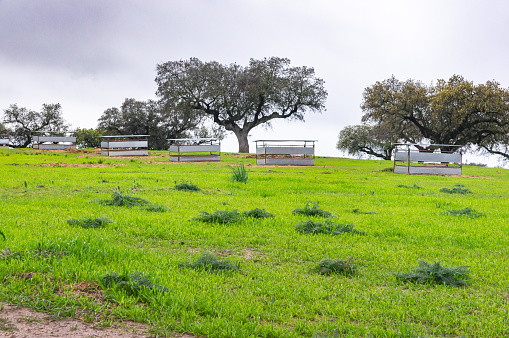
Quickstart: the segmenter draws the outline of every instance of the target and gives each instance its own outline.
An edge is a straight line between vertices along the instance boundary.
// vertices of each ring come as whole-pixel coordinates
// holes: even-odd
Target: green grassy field
[[[105,158],[93,153],[49,152],[10,149],[0,151],[0,228],[6,239],[0,238],[0,300],[31,307],[61,317],[77,316],[98,326],[129,319],[149,324],[155,337],[169,335],[173,332],[185,332],[208,337],[332,337],[509,336],[508,306],[509,206],[509,170],[464,166],[462,177],[397,175],[383,170],[392,166],[392,162],[327,158],[317,158],[315,167],[275,167],[255,166],[254,159],[232,154],[223,154],[221,163],[178,164],[169,162],[167,152],[152,152],[148,158]],[[466,287],[404,283],[396,279],[395,273],[407,272],[416,267],[421,259],[430,263],[441,261],[443,266],[469,266],[470,278]],[[293,209],[302,208],[309,202],[318,202],[320,208],[333,214],[332,222],[350,224],[366,234],[304,234],[296,231],[296,224],[311,219],[322,223],[322,218],[292,214]],[[203,214],[224,210],[244,212],[256,208],[264,209],[275,216],[267,219],[244,218],[236,223],[208,223],[193,219]],[[194,262],[206,251],[239,267],[239,271],[216,273],[179,266]],[[153,212],[140,207],[111,206],[99,203],[99,199],[108,199],[117,191],[168,208],[167,212]],[[354,275],[321,275],[315,270],[323,258],[352,259],[358,268]],[[147,287],[134,288],[135,284],[106,283],[104,276],[114,274],[128,276],[143,274]],[[113,221],[100,228],[89,228],[68,224],[67,219],[107,218]],[[246,184],[231,181],[232,167],[241,162],[246,166],[249,178]],[[447,211],[471,208],[485,216],[475,217],[451,215]],[[460,183],[473,193],[450,194],[439,191],[452,186]],[[195,192],[175,190],[174,186],[184,181],[191,182],[202,189]]]

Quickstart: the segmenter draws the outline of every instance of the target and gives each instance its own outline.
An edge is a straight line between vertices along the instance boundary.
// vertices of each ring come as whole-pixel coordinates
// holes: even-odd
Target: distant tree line
[[[455,74],[448,80],[439,80],[433,85],[428,86],[419,81],[412,80],[400,81],[393,77],[366,88],[363,94],[363,101],[361,107],[364,113],[361,124],[347,127],[340,131],[337,148],[355,156],[369,155],[389,160],[394,149],[394,144],[399,142],[410,143],[461,145],[484,152],[499,155],[509,160],[509,89],[501,88],[499,83],[492,81],[476,85]],[[443,152],[453,148],[444,146],[437,147],[417,146],[422,149],[440,148]]]
[[[119,109],[115,107],[106,109],[98,120],[97,128],[78,128],[74,131],[77,138],[77,148],[100,148],[100,137],[104,135],[150,135],[149,142],[149,149],[154,150],[167,149],[167,138],[199,137],[214,137],[223,138],[224,132],[220,128],[208,127],[204,125],[205,119],[191,110],[171,110],[166,108],[158,102],[152,100],[144,101],[137,101],[133,99],[126,99]],[[25,148],[32,143],[32,133],[38,131],[67,132],[71,129],[62,116],[62,109],[60,104],[43,104],[41,111],[34,111],[14,104],[4,111],[4,116],[0,128],[0,134],[9,135],[13,146]]]
[[[325,110],[324,102],[327,96],[322,79],[315,77],[313,68],[305,67],[291,67],[289,59],[274,57],[259,60],[251,59],[247,68],[236,64],[224,65],[214,62],[203,62],[195,58],[187,60],[171,61],[158,65],[156,79],[158,100],[139,101],[128,97],[120,107],[107,108],[98,121],[97,129],[76,129],[77,147],[100,147],[100,135],[130,135],[149,134],[149,149],[167,149],[167,138],[206,137],[224,137],[225,131],[232,131],[239,141],[239,152],[249,152],[248,133],[254,128],[260,125],[270,126],[270,122],[275,119],[287,119],[304,120],[304,115],[307,111],[320,113]],[[0,127],[0,133],[12,135],[13,146],[26,147],[31,144],[31,133],[39,130],[68,131],[70,127],[64,122],[60,104],[44,104],[40,112],[32,111],[14,104],[4,111],[4,120]]]
[[[269,126],[273,119],[290,119],[303,120],[306,112],[323,112],[327,95],[322,79],[315,77],[313,68],[291,67],[288,59],[273,57],[260,60],[251,59],[247,68],[236,64],[222,65],[216,62],[203,62],[195,58],[167,62],[157,66],[157,100],[139,101],[128,97],[120,106],[106,109],[100,117],[96,128],[76,128],[77,147],[100,147],[100,135],[128,135],[149,134],[149,148],[155,150],[167,149],[167,138],[206,137],[223,137],[226,131],[234,132],[238,140],[240,152],[249,152],[247,137],[251,130],[260,125]],[[509,91],[493,80],[477,85],[455,74],[448,80],[440,80],[429,86],[415,80],[400,81],[392,77],[364,89],[361,107],[364,113],[361,124],[347,127],[340,131],[337,148],[355,156],[367,155],[389,160],[397,142],[459,145],[497,155],[509,160]],[[69,131],[70,127],[63,118],[61,104],[44,104],[39,112],[13,104],[4,111],[0,134],[10,134],[13,146],[26,147],[31,145],[31,133],[40,130]],[[448,146],[440,146],[440,150],[449,150]],[[429,145],[419,148],[430,149]]]

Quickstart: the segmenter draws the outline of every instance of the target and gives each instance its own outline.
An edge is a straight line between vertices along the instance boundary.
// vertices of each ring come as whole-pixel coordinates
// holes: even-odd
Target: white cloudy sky
[[[335,156],[342,155],[335,148],[338,133],[345,126],[359,123],[362,113],[360,107],[363,89],[394,74],[400,80],[411,78],[427,83],[459,74],[476,83],[497,80],[504,87],[509,87],[509,42],[509,2],[502,0],[355,0],[166,0],[0,0],[0,111],[14,103],[38,111],[44,103],[59,103],[63,106],[64,118],[75,127],[96,127],[98,118],[106,108],[120,106],[125,98],[155,99],[155,68],[158,63],[195,57],[205,61],[215,60],[224,64],[235,63],[247,65],[249,59],[276,56],[290,58],[293,66],[314,66],[317,76],[323,78],[329,95],[324,114],[307,114],[305,123],[278,121],[269,131],[259,127],[251,132],[251,139],[316,139],[318,155]],[[236,138],[231,134],[224,143],[224,151],[237,151]]]

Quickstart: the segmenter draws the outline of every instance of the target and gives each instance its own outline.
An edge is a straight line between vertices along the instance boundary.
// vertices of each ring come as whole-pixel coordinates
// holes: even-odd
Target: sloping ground
[[[213,338],[256,337],[502,337],[509,336],[507,283],[509,248],[509,170],[464,166],[463,176],[398,175],[391,172],[392,162],[325,158],[317,158],[315,167],[268,167],[255,165],[253,160],[225,154],[218,163],[169,163],[166,157],[159,157],[150,164],[140,159],[108,159],[109,167],[40,166],[46,163],[106,164],[99,155],[78,159],[83,154],[0,150],[0,230],[6,237],[0,236],[0,301],[45,312],[41,314],[30,312],[11,317],[19,308],[0,308],[0,335],[11,337],[127,336],[134,337],[191,337],[178,332]],[[470,279],[465,287],[406,283],[395,277],[412,271],[419,260],[442,263],[446,267],[468,266]],[[275,216],[264,219],[243,217],[228,223],[203,223],[201,215],[235,215],[261,208]],[[322,262],[325,258],[336,261],[351,259],[357,266],[357,274],[350,276],[324,274]],[[106,205],[113,193],[149,201],[154,207]],[[227,273],[212,273],[197,262],[217,263],[211,255],[241,268]],[[364,236],[351,232],[328,234],[319,232],[331,224],[355,226]],[[249,176],[247,183],[232,182],[232,168],[238,167],[239,159],[243,162]],[[333,215],[331,219],[293,212],[306,207],[311,210],[320,209]],[[98,227],[68,221],[98,218],[113,221]],[[174,188],[179,182],[196,184],[200,191],[184,191]],[[299,231],[302,223],[313,225],[313,235]],[[469,217],[465,211],[478,212],[482,217]]]

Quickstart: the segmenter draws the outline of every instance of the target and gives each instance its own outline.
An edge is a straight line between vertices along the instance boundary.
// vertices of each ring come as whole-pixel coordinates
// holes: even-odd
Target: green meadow
[[[220,163],[169,163],[167,152],[151,152],[149,157],[127,158],[106,158],[92,152],[45,152],[28,149],[0,150],[0,230],[6,238],[0,237],[0,300],[50,313],[56,318],[76,317],[99,326],[130,320],[146,323],[154,336],[170,336],[175,332],[186,332],[202,337],[364,337],[509,336],[508,306],[509,298],[509,170],[464,165],[462,177],[392,174],[390,161],[317,158],[313,167],[256,166],[254,158],[236,154],[223,154]],[[421,260],[447,267],[468,266],[468,285],[458,287],[437,283],[415,283],[402,281],[395,276],[415,269]],[[319,223],[351,225],[360,232],[322,233],[304,233],[296,230],[296,225],[309,220]],[[257,208],[273,213],[274,217],[258,218],[242,216],[227,223],[202,221],[199,217],[225,211],[242,213]],[[354,274],[321,274],[318,265],[325,258],[348,261],[356,267]],[[114,193],[147,201],[154,207],[110,205]],[[195,263],[205,256],[237,269],[213,270]],[[299,214],[292,211],[313,205],[333,215],[329,218]],[[247,183],[231,181],[233,171],[240,163],[244,164],[248,177]],[[196,191],[178,190],[175,185],[189,182],[201,189]],[[441,191],[459,184],[469,192],[464,194]],[[103,221],[83,223],[85,219]],[[469,207],[474,214],[463,213]]]

